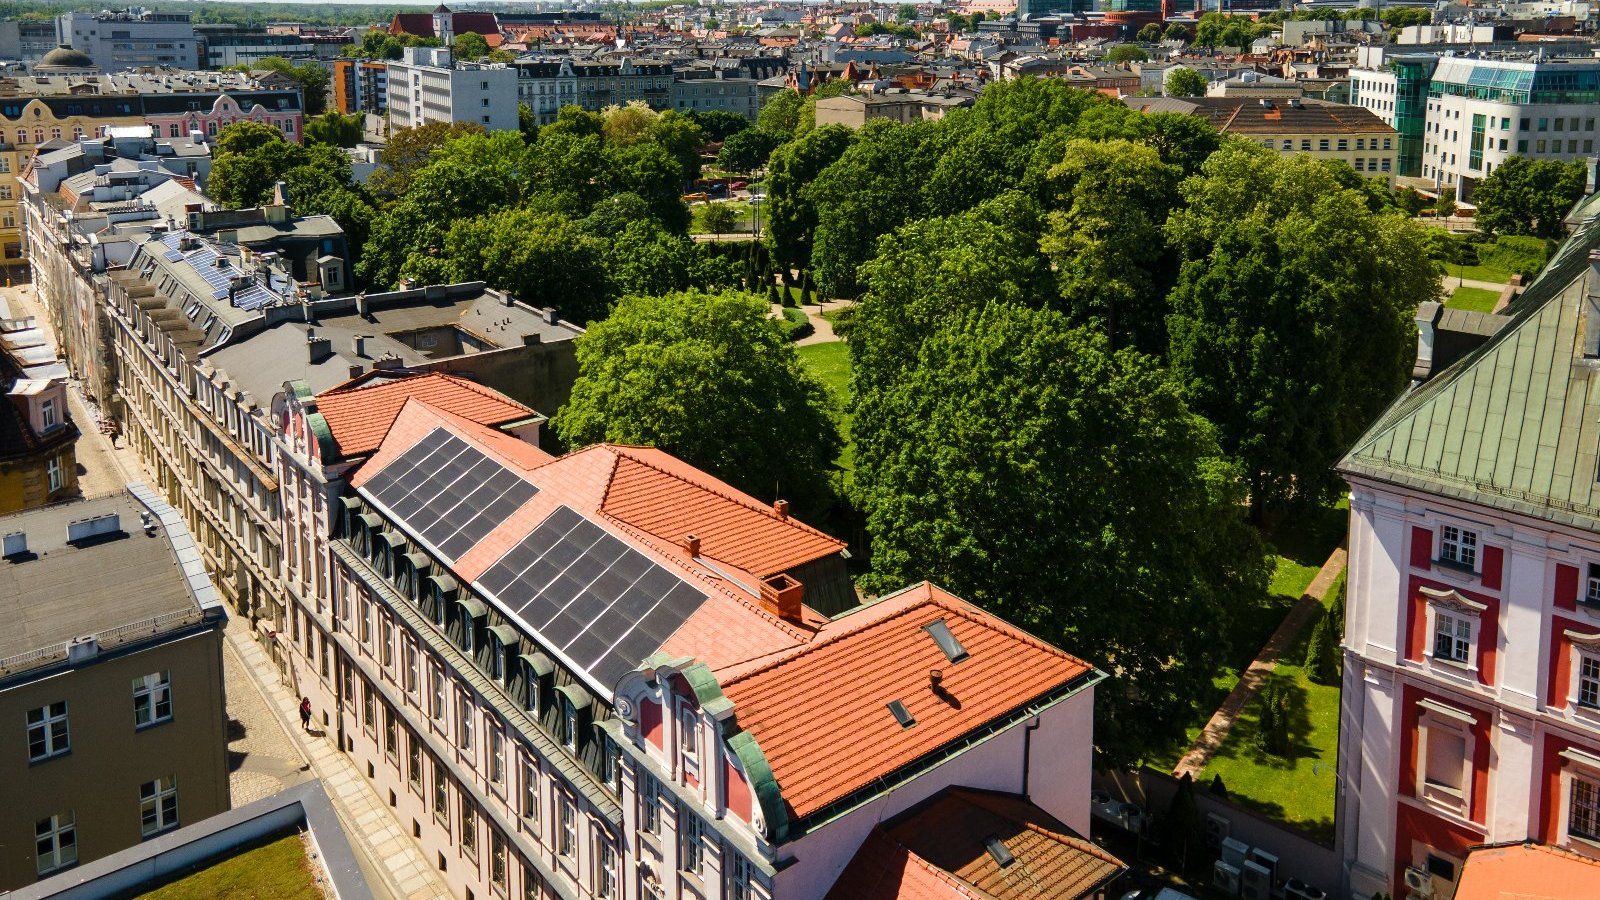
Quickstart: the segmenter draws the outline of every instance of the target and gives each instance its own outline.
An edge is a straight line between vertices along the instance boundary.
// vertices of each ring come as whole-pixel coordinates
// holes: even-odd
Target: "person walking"
[[[311,702],[308,697],[302,697],[299,710],[303,730],[309,733],[312,714]]]

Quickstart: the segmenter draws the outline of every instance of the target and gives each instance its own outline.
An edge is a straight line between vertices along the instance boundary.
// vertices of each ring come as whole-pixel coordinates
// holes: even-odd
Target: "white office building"
[[[388,81],[390,126],[395,129],[413,127],[434,122],[473,121],[488,130],[512,130],[518,127],[518,91],[517,70],[501,64],[454,63],[449,49],[406,47],[404,60],[388,65]]]
[[[71,12],[62,14],[56,21],[58,42],[88,55],[100,70],[110,72],[141,66],[165,66],[188,70],[201,68],[200,44],[188,14],[131,9],[125,11]]]

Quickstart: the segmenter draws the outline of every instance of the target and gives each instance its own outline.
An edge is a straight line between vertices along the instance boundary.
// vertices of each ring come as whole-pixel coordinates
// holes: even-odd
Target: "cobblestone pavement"
[[[296,748],[231,646],[226,646],[224,664],[227,716],[229,777],[231,806],[238,807],[312,779],[308,763]]]

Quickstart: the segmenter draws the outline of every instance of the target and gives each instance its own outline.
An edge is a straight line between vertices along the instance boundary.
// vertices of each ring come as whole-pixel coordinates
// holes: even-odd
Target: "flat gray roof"
[[[0,536],[23,531],[27,541],[28,554],[0,559],[0,598],[4,598],[5,626],[0,632],[0,660],[39,650],[55,650],[73,639],[172,614],[171,628],[192,621],[180,613],[203,614],[205,605],[215,604],[215,593],[200,567],[199,553],[177,514],[168,507],[153,514],[154,535],[144,533],[139,514],[150,510],[128,493],[87,500],[79,500],[0,517]],[[110,514],[119,516],[120,532],[73,545],[68,543],[68,524]],[[154,625],[141,631],[141,637],[168,628]],[[115,641],[102,639],[101,647],[113,646]]]

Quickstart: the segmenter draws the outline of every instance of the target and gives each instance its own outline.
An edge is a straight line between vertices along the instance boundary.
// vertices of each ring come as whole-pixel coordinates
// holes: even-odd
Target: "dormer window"
[[[54,398],[45,398],[41,404],[41,418],[43,430],[48,431],[54,428],[58,423],[56,404]]]
[[[1476,532],[1451,525],[1444,525],[1441,530],[1440,561],[1467,569],[1475,568],[1478,540],[1478,536]]]

